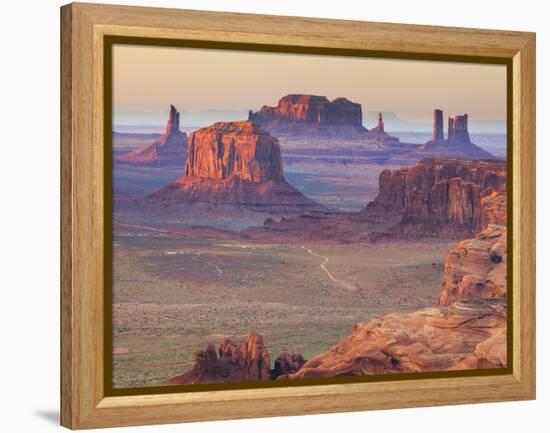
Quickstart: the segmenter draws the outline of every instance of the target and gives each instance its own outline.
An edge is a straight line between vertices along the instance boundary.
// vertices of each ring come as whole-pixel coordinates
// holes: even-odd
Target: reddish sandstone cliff
[[[275,212],[294,212],[320,208],[318,204],[304,196],[284,180],[280,147],[277,139],[271,136],[258,125],[252,122],[219,122],[211,126],[195,131],[190,135],[188,156],[184,176],[151,196],[149,198],[190,203],[230,204],[246,206],[250,208]]]
[[[180,131],[180,113],[171,104],[169,113],[169,117],[165,131],[160,137],[151,144],[122,155],[116,158],[114,162],[130,165],[153,166],[165,166],[170,165],[179,166],[183,165],[187,155],[187,134]]]
[[[384,170],[379,176],[379,194],[367,207],[365,214],[382,218],[397,217],[399,221],[395,232],[406,236],[429,235],[447,235],[457,237],[472,235],[483,227],[484,221],[492,219],[491,213],[502,213],[502,205],[492,201],[493,210],[487,209],[482,213],[482,199],[506,191],[506,163],[502,161],[476,161],[448,158],[431,158],[420,161],[413,166],[394,170]]]
[[[447,306],[457,301],[469,298],[505,298],[507,294],[507,231],[505,226],[491,224],[474,238],[462,241],[448,253],[445,260],[443,281],[438,302],[439,305]]]
[[[201,129],[192,133],[189,140],[189,148],[185,171],[186,176],[191,177],[221,180],[236,177],[242,180],[258,183],[269,181],[284,181],[281,157],[280,147],[276,139],[272,137],[255,124],[251,122],[232,122],[226,123],[220,122],[209,127]]]
[[[391,314],[372,320],[367,323],[354,325],[351,335],[343,339],[328,351],[310,359],[294,374],[283,375],[278,379],[291,379],[396,373],[421,372],[506,367],[506,303],[502,300],[481,300],[477,299],[456,303],[448,307],[433,307],[406,314],[401,313]]]

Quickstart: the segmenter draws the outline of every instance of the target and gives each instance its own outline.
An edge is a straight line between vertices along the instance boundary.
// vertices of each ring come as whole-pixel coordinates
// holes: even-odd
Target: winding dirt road
[[[346,283],[335,278],[330,272],[327,268],[326,266],[329,261],[329,258],[327,257],[314,252],[310,249],[305,247],[305,246],[300,247],[312,255],[320,258],[324,261],[319,265],[321,269],[325,272],[330,279],[337,284],[349,290],[354,290],[356,289],[352,286]]]

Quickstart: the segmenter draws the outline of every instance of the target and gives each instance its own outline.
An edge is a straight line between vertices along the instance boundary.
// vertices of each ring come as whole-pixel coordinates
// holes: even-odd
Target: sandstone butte
[[[331,101],[324,96],[299,94],[289,94],[279,100],[277,106],[273,107],[264,105],[257,112],[249,111],[248,120],[258,123],[265,129],[275,136],[294,136],[310,138],[329,137],[336,139],[357,139],[375,141],[388,145],[400,143],[398,139],[388,134],[384,131],[383,121],[380,114],[378,125],[370,131],[363,126],[362,108],[360,104],[341,97]]]
[[[306,197],[286,181],[283,174],[280,146],[278,140],[270,135],[257,124],[247,121],[240,122],[219,122],[191,133],[189,139],[187,161],[185,167],[185,175],[161,190],[151,195],[152,199],[189,203],[229,204],[248,207],[254,210],[267,210],[271,212],[302,212],[312,209],[321,209],[320,205]]]
[[[490,159],[495,157],[492,154],[471,142],[468,127],[468,114],[458,115],[448,118],[448,129],[447,138],[444,137],[443,115],[443,111],[439,109],[434,110],[433,134],[432,139],[420,146],[415,153],[426,157],[449,156],[476,159]]]
[[[439,235],[463,238],[475,234],[490,221],[497,221],[500,215],[506,212],[505,200],[507,179],[506,172],[506,162],[497,160],[468,160],[453,158],[427,158],[412,166],[393,170],[386,169],[379,175],[379,193],[375,199],[369,203],[364,213],[372,217],[381,218],[393,217],[399,219],[394,233],[405,236],[414,236]]]
[[[165,131],[160,137],[151,144],[134,150],[115,158],[115,161],[122,164],[145,166],[181,166],[185,160],[187,152],[187,134],[180,131],[180,114],[173,105],[170,105],[169,117]]]

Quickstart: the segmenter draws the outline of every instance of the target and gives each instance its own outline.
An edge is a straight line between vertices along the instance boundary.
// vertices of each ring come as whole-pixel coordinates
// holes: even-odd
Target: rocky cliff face
[[[506,352],[506,303],[502,300],[478,300],[461,301],[448,307],[434,307],[421,310],[408,314],[390,314],[363,324],[354,325],[351,335],[326,352],[310,359],[294,374],[282,375],[278,379],[290,379],[395,373],[422,372],[505,367],[507,363]]]
[[[153,199],[160,199],[166,202],[173,201],[192,203],[228,204],[275,212],[288,212],[304,211],[322,207],[304,196],[284,179],[280,148],[278,140],[270,135],[254,122],[219,122],[211,126],[195,131],[190,135],[188,156],[184,176],[168,186],[149,197]]]
[[[191,177],[220,180],[236,177],[242,180],[258,183],[269,181],[284,181],[280,147],[278,141],[252,122],[236,122],[224,123],[220,122],[192,133],[189,139],[188,157],[185,170],[185,175]]]
[[[182,384],[193,384],[269,380],[271,376],[270,367],[270,355],[264,345],[263,338],[259,335],[251,333],[244,342],[226,339],[221,343],[217,351],[213,345],[209,344],[206,350],[200,350],[195,353],[195,365],[192,370],[182,375],[171,378],[167,383],[171,385]]]
[[[474,298],[506,298],[507,290],[507,230],[505,226],[491,224],[474,238],[462,241],[447,254],[445,261],[444,274],[438,304],[443,306],[447,306],[457,301]]]
[[[485,221],[493,218],[492,214],[502,213],[502,203],[497,203],[496,195],[506,191],[506,163],[499,161],[472,161],[448,158],[431,158],[420,161],[413,166],[394,170],[384,170],[379,176],[379,195],[367,206],[366,214],[375,215],[379,218],[396,217],[400,220],[397,227],[399,233],[407,236],[424,235],[448,235],[457,237],[471,235],[483,227]],[[492,211],[488,205],[482,213],[482,199],[491,196]]]
[[[115,159],[115,162],[128,165],[155,166],[182,166],[187,156],[187,134],[180,131],[180,114],[173,105],[170,105],[169,117],[165,131],[160,137],[151,144],[137,149],[126,154],[120,156]]]

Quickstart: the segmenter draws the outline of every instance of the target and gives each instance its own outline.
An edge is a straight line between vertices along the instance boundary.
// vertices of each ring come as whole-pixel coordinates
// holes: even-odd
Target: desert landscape
[[[394,332],[405,321],[440,320],[452,310],[458,327],[464,316],[485,317],[486,309],[494,315],[494,330],[481,337],[477,331],[473,342],[462,342],[460,355],[434,366],[404,366],[402,362],[395,371],[420,371],[482,365],[505,366],[505,340],[501,341],[495,358],[476,356],[476,348],[497,335],[505,338],[506,251],[506,162],[434,156],[441,146],[485,156],[468,138],[466,128],[456,144],[441,137],[441,113],[435,112],[434,140],[426,146],[401,145],[383,131],[383,119],[370,132],[359,126],[356,132],[375,144],[372,157],[364,156],[353,162],[354,169],[368,172],[347,189],[345,199],[329,189],[346,184],[346,177],[338,174],[345,162],[309,160],[296,161],[296,154],[290,154],[288,164],[300,167],[305,178],[319,166],[332,165],[326,185],[300,182],[307,195],[325,197],[324,203],[309,198],[285,180],[279,142],[258,124],[248,121],[215,124],[187,135],[180,132],[175,110],[172,106],[165,134],[151,144],[115,158],[114,273],[114,379],[117,386],[127,387],[251,379],[237,360],[230,367],[221,362],[225,356],[263,357],[265,364],[268,351],[275,354],[280,378],[357,374],[355,362],[331,374],[318,362],[329,355],[319,355],[336,344],[353,329],[351,339],[360,331],[357,324],[371,320],[392,320]],[[388,160],[397,156],[420,159],[415,164],[392,170],[374,162],[383,153]],[[165,170],[164,145],[173,141],[174,124],[179,132],[179,157]],[[393,371],[384,360],[375,360],[360,367],[370,371]],[[311,121],[305,133],[293,132],[303,141],[303,135],[327,134],[324,130],[311,131],[315,124]],[[459,303],[478,298],[502,299],[479,305]],[[118,187],[117,177],[133,178],[132,187]],[[346,202],[366,204],[358,210],[347,210]],[[301,367],[280,367],[294,357]],[[441,337],[458,344],[451,332]],[[500,261],[495,265],[492,250],[498,251]],[[400,320],[390,315],[409,313]],[[277,369],[268,362],[266,371]],[[250,347],[262,346],[258,354]],[[217,352],[211,344],[222,344]]]
[[[431,108],[431,133],[388,129],[384,112],[375,113],[373,125],[366,124],[363,105],[345,93],[331,99],[323,95],[292,93],[279,96],[277,104],[252,106],[235,120],[221,114],[219,120],[196,127],[185,125],[185,110],[166,100],[164,130],[137,126],[126,129],[113,124],[112,220],[113,296],[112,302],[113,388],[128,388],[233,382],[285,380],[378,374],[502,368],[507,366],[507,190],[506,133],[470,132],[471,114],[453,114],[445,120],[443,109]]]

